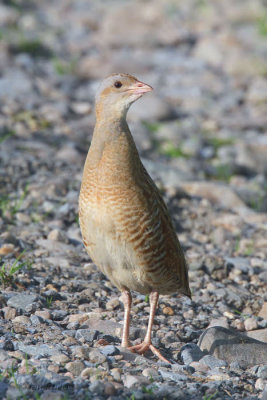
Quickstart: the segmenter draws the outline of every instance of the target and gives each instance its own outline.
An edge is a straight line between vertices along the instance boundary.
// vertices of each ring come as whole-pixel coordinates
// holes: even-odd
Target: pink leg
[[[143,354],[149,349],[161,360],[169,363],[169,361],[161,355],[160,351],[155,348],[152,344],[151,340],[152,328],[156,310],[157,305],[159,296],[158,292],[151,292],[150,297],[150,312],[148,326],[146,335],[143,342],[141,344],[130,347],[129,348],[131,351],[136,352],[139,354]]]
[[[131,293],[128,291],[126,290],[122,292],[122,298],[124,306],[124,320],[123,329],[121,346],[126,348],[130,346],[129,340],[129,336],[130,316],[131,304],[132,300]]]

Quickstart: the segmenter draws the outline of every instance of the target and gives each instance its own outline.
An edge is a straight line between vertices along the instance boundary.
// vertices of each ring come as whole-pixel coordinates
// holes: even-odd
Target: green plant
[[[144,120],[143,124],[147,129],[149,131],[153,133],[153,132],[157,132],[159,129],[161,125],[159,124],[161,123],[152,123],[145,121]]]
[[[153,387],[150,387],[142,386],[142,392],[145,393],[150,394],[148,395],[153,395],[154,393],[155,387],[151,386]]]
[[[145,302],[149,303],[149,295],[145,295]]]
[[[160,153],[172,158],[189,158],[190,156],[190,155],[186,153],[179,147],[174,146],[172,143],[167,143],[163,146],[165,147],[161,146]]]
[[[267,13],[266,13],[260,17],[257,22],[258,31],[261,36],[267,36]]]
[[[127,397],[127,400],[136,400],[136,398],[134,394],[135,393],[131,394],[131,397]]]
[[[74,74],[76,74],[75,73],[77,69],[77,62],[78,62],[77,58],[72,58],[70,61],[62,60],[58,58],[54,58],[53,63],[54,68],[57,74],[61,75]]]
[[[2,214],[5,214],[7,211],[11,213],[11,215],[13,215],[17,213],[20,209],[24,200],[28,193],[28,184],[26,184],[19,198],[13,201],[7,197],[1,197],[0,200],[0,209],[2,212]]]
[[[230,138],[224,139],[225,138],[213,137],[210,136],[206,138],[206,143],[207,141],[208,145],[212,146],[216,152],[217,152],[219,148],[224,147],[222,146],[232,145],[234,144],[234,140]]]
[[[15,135],[15,131],[13,130],[6,130],[1,132],[0,140],[0,144],[1,144],[10,137],[14,135]]]
[[[213,397],[217,395],[218,391],[215,392],[209,395],[207,394],[206,396],[206,393],[203,397],[203,400],[209,400],[213,399]]]
[[[216,172],[215,175],[215,179],[229,183],[227,182],[229,182],[232,175],[232,171],[229,165],[221,164],[215,167]]]
[[[51,308],[53,300],[53,296],[50,296],[46,298],[46,303],[48,308]]]
[[[37,38],[31,39],[24,38],[20,38],[18,42],[14,47],[14,51],[20,53],[25,53],[29,54],[33,57],[37,57],[42,56],[49,57],[53,54],[51,54],[51,50],[46,47],[41,41],[41,40]]]
[[[243,254],[246,256],[249,256],[253,254],[254,250],[254,244],[251,242],[250,242],[245,249]]]
[[[32,263],[28,260],[27,260],[21,263],[19,263],[22,257],[25,252],[25,249],[16,259],[10,267],[8,269],[7,263],[3,264],[0,270],[0,284],[4,286],[8,286],[8,285],[12,284],[15,274],[25,266],[31,267]]]
[[[232,310],[235,311],[233,312],[237,314],[244,319],[247,319],[251,317],[251,315],[247,314],[245,314],[236,309]]]
[[[22,389],[19,384],[18,385],[15,375],[16,370],[17,372],[17,367],[11,366],[11,367],[6,369],[1,375],[0,373],[0,380],[2,380],[6,378],[6,377],[11,380],[13,380],[14,384],[16,388],[19,392],[20,394],[20,398],[19,396],[18,400],[20,399],[27,400],[27,396],[24,394]]]

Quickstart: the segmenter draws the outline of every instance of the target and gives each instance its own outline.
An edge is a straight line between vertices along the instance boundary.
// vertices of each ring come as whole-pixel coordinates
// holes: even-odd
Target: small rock
[[[44,322],[42,318],[38,316],[34,315],[33,314],[30,318],[31,323],[33,326],[37,326],[43,323]]]
[[[92,344],[94,339],[96,339],[98,335],[98,331],[89,329],[79,329],[76,331],[75,338],[78,340],[84,343]]]
[[[267,343],[267,328],[263,329],[259,329],[251,331],[246,332],[245,334],[246,336],[257,340],[263,342]]]
[[[92,350],[89,354],[89,360],[94,363],[101,364],[105,362],[107,357],[98,350]]]
[[[72,361],[66,364],[65,367],[67,370],[68,371],[75,376],[76,376],[80,375],[82,371],[83,371],[85,366],[83,362],[79,360],[74,360],[76,361]]]
[[[125,375],[123,380],[124,384],[125,387],[130,388],[134,386],[135,385],[144,385],[149,383],[148,379],[144,377],[137,375],[132,375],[129,374]]]
[[[25,324],[25,325],[29,323],[30,320],[29,317],[22,315],[20,316],[18,316],[13,319],[12,322],[15,323]]]
[[[91,376],[90,375],[92,374],[92,368],[86,368],[81,372],[80,376],[83,378],[87,378]]]
[[[28,354],[32,356],[37,356],[41,357],[52,356],[56,354],[61,354],[57,347],[55,346],[45,344],[35,345],[28,345],[19,342],[17,345],[17,348],[24,353]]]
[[[86,321],[88,319],[88,315],[84,313],[85,314],[74,314],[70,315],[68,321],[69,319],[69,323],[76,322],[82,323]]]
[[[46,310],[37,310],[35,313],[35,315],[41,317],[41,318],[50,320],[51,319],[51,315],[50,311]]]
[[[65,235],[58,229],[56,229],[52,230],[48,235],[47,238],[50,240],[63,242],[67,242],[67,239]]]
[[[89,388],[91,392],[96,394],[99,395],[103,395],[105,391],[105,384],[102,382],[98,380],[94,381],[94,382],[90,384]]]
[[[115,381],[120,382],[121,380],[121,372],[122,372],[120,368],[112,368],[110,371],[111,374]]]
[[[7,303],[8,306],[13,307],[19,310],[25,311],[28,307],[32,305],[32,303],[36,302],[38,299],[37,295],[31,294],[17,294],[19,295],[15,295],[10,298]]]
[[[260,391],[264,390],[265,386],[265,381],[261,378],[259,378],[256,380],[255,387],[258,391]]]
[[[120,354],[120,352],[118,348],[113,345],[107,345],[105,346],[101,348],[100,347],[100,352],[106,356],[106,357],[108,356],[112,356]]]
[[[194,361],[199,361],[204,355],[204,354],[199,347],[199,346],[193,343],[188,343],[190,344],[187,344],[181,348],[181,358],[184,364],[190,364]]]
[[[57,354],[55,355],[54,355],[50,357],[51,361],[52,361],[58,364],[62,364],[66,363],[70,360],[69,357],[64,354]]]
[[[65,396],[65,393],[61,391],[57,391],[47,390],[43,392],[40,397],[40,400],[63,400]]]
[[[72,353],[74,357],[79,358],[85,360],[89,360],[89,356],[90,350],[88,347],[82,346],[76,346],[72,348]]]
[[[170,307],[167,306],[162,309],[163,314],[172,316],[173,314],[174,316],[174,310]]]
[[[258,315],[260,317],[267,320],[267,302],[264,302],[260,311]]]
[[[267,344],[248,337],[238,332],[221,327],[212,327],[203,332],[199,339],[198,345],[202,351],[206,351],[218,358],[224,360],[230,364],[231,362],[236,361],[243,367],[248,367],[263,363],[266,363],[267,357]]]
[[[0,381],[0,398],[5,398],[5,395],[8,388],[8,384],[2,381]]]
[[[257,373],[257,377],[264,379],[267,379],[267,365],[265,365],[260,367],[259,366]]]
[[[206,373],[209,369],[210,368],[206,365],[199,362],[201,361],[197,362],[193,362],[189,365],[192,366],[196,371]]]
[[[159,377],[159,374],[157,370],[153,368],[146,368],[142,371],[142,375],[149,378],[156,379]]]
[[[217,367],[226,367],[228,363],[223,360],[218,359],[210,355],[206,355],[198,362],[201,364],[203,364],[207,366],[211,369],[213,369]]]
[[[258,328],[258,325],[256,319],[252,317],[248,318],[244,321],[245,330],[248,331],[254,330]]]
[[[10,243],[6,243],[8,244],[4,244],[1,248],[0,246],[0,256],[3,256],[13,253],[15,248],[14,244]]]
[[[161,369],[159,369],[159,373],[160,373],[163,379],[170,380],[178,383],[182,381],[186,381],[188,379],[186,375],[179,373],[180,374],[173,372]]]
[[[119,307],[120,305],[120,300],[119,302],[118,298],[114,298],[109,300],[108,300],[106,304],[106,309],[110,311],[115,309]]]
[[[4,318],[7,320],[13,320],[15,318],[16,314],[17,313],[15,308],[9,307],[3,307],[2,310],[4,313]]]
[[[106,384],[105,382],[104,394],[108,396],[112,396],[116,394],[116,390],[114,386],[111,382],[107,382]]]

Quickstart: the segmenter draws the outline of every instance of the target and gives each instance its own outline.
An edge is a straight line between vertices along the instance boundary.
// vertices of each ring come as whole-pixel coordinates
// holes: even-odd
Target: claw
[[[141,355],[145,353],[146,351],[150,350],[162,361],[171,364],[165,357],[164,358],[158,349],[157,349],[151,344],[143,342],[143,343],[133,346],[127,348],[131,351],[137,353]]]

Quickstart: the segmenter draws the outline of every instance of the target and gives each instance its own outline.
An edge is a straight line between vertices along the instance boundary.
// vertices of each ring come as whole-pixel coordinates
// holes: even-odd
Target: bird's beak
[[[152,87],[142,82],[138,81],[135,82],[135,83],[130,86],[127,90],[127,92],[130,92],[132,94],[141,95],[148,92],[152,91],[153,89]]]

